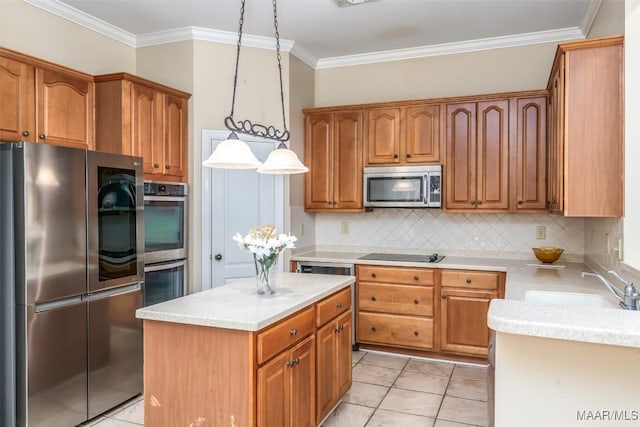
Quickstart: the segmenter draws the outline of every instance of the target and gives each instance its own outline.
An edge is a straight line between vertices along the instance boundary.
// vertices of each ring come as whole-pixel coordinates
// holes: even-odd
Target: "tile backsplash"
[[[437,252],[449,255],[456,255],[520,258],[524,259],[533,258],[532,247],[545,246],[556,246],[566,249],[562,259],[569,261],[582,261],[585,253],[585,218],[569,218],[545,213],[537,214],[455,214],[433,209],[377,209],[371,212],[359,213],[319,213],[315,215],[315,245],[322,248],[338,250],[342,247],[355,247],[365,250],[386,249]],[[544,226],[546,230],[546,239],[536,239],[536,226]]]

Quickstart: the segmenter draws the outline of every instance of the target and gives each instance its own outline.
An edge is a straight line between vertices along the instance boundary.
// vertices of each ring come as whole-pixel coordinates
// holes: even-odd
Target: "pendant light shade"
[[[273,10],[273,18],[275,33],[275,42],[280,91],[280,104],[282,112],[283,128],[280,130],[274,126],[260,123],[255,123],[250,120],[236,120],[234,116],[238,76],[239,62],[242,40],[245,5],[245,0],[240,0],[240,14],[232,97],[230,114],[225,119],[225,127],[231,131],[229,138],[219,144],[209,158],[203,162],[203,166],[216,168],[233,169],[249,169],[258,168],[258,173],[273,174],[287,174],[304,173],[310,170],[302,164],[294,152],[288,149],[284,142],[290,139],[290,133],[286,124],[282,70],[276,0],[272,0]],[[249,135],[263,139],[280,142],[279,146],[268,157],[264,165],[256,158],[246,143],[238,139],[236,132]]]
[[[285,144],[281,142],[278,147],[270,153],[263,165],[258,168],[257,172],[265,174],[295,174],[308,172],[309,170],[299,159],[293,151],[287,148]]]
[[[254,169],[263,165],[255,156],[248,145],[239,139],[235,132],[232,132],[227,139],[221,142],[207,160],[203,161],[203,166],[215,168],[234,169]]]

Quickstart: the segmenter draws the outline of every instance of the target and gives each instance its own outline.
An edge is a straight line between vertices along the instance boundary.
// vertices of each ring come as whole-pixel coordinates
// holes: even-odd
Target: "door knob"
[[[46,137],[47,136],[43,133],[39,134],[39,139],[40,139],[44,140]]]
[[[216,254],[214,257],[215,260],[218,261],[222,260],[222,255],[220,254]]]
[[[29,131],[26,131],[26,130],[22,132],[22,136],[26,137],[30,135]]]

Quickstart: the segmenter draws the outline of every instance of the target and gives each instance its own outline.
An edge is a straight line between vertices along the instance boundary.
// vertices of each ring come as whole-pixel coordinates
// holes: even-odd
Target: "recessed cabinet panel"
[[[508,119],[509,109],[509,100],[497,100],[477,103],[478,112],[477,149],[476,156],[477,162],[476,189],[476,207],[486,209],[508,209],[508,168],[509,138],[509,123]]]
[[[144,173],[149,173],[151,174],[160,172],[161,160],[159,150],[154,146],[159,142],[162,147],[162,122],[157,119],[162,107],[161,102],[161,94],[155,90],[151,88],[133,83],[132,88],[132,113],[133,121],[132,131],[133,135],[132,140],[132,155],[143,157],[143,165]]]
[[[367,164],[391,164],[400,162],[400,108],[390,108],[388,109],[374,109],[368,111],[367,120]]]
[[[186,164],[187,152],[188,124],[188,103],[186,99],[180,97],[169,95],[164,95],[164,123],[165,141],[172,141],[172,144],[167,144],[163,147],[164,153],[164,169],[163,174],[166,175],[179,177],[186,176],[186,171],[183,166]]]
[[[545,210],[547,206],[546,199],[546,107],[547,97],[537,97],[535,98],[522,98],[517,100],[516,110],[517,118],[517,135],[515,143],[515,194],[513,198],[515,210]]]
[[[11,141],[27,140],[35,142],[35,104],[34,67],[24,63],[7,58],[0,57],[0,140]]]
[[[407,164],[415,163],[436,162],[440,160],[440,105],[426,105],[428,106],[407,107],[405,114],[405,144],[401,145],[402,151],[401,156]]]
[[[306,131],[305,164],[309,166],[310,171],[305,175],[305,207],[309,209],[320,209],[324,208],[328,209],[332,208],[333,182],[333,178],[332,169],[333,165],[332,156],[332,138],[331,113],[310,115],[305,118],[306,124]]]
[[[335,179],[334,184],[334,199],[336,202],[336,208],[358,209],[362,207],[362,181],[363,177],[362,172],[361,113],[357,112],[353,113],[335,113],[335,147],[336,163],[337,167],[334,168]]]
[[[476,173],[476,108],[475,103],[447,105],[447,164],[446,207],[450,209],[469,208],[472,201],[475,202],[476,195],[475,191]]]

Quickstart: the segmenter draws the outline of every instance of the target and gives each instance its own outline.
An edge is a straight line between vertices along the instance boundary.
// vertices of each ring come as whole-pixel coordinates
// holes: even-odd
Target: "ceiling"
[[[284,51],[289,50],[304,61],[317,68],[448,53],[458,51],[581,38],[588,32],[602,0],[374,0],[363,4],[339,7],[331,0],[278,0],[278,22]],[[236,43],[239,16],[240,0],[23,0],[137,47],[190,38]],[[252,44],[252,36],[273,37],[272,0],[246,0],[243,43]]]

